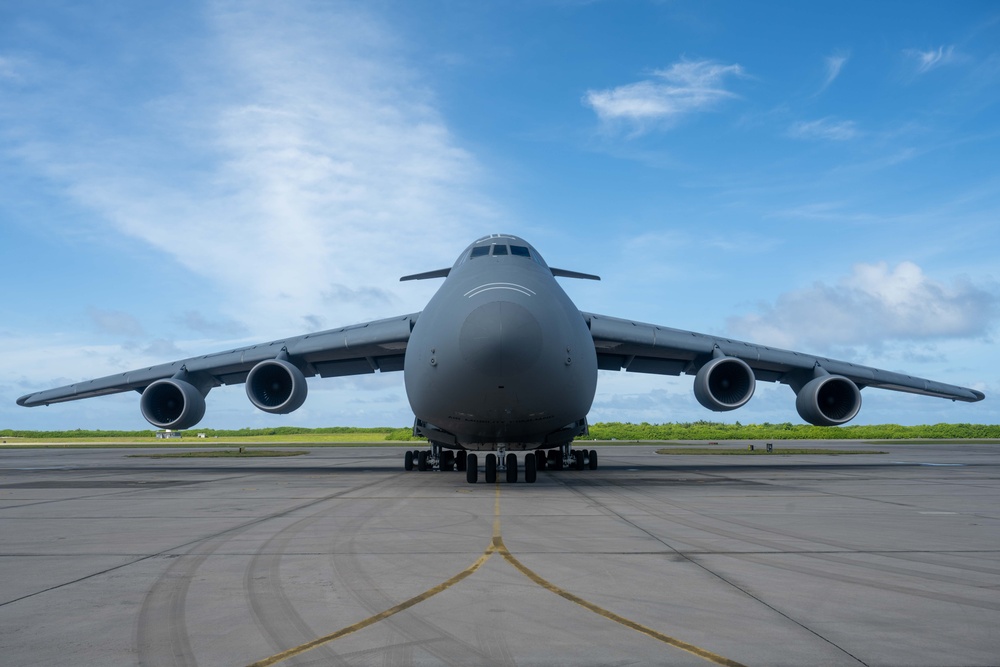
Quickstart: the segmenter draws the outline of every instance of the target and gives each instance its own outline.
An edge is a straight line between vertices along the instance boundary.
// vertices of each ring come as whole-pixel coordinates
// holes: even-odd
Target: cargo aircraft
[[[600,280],[598,276],[549,267],[538,251],[521,237],[497,234],[478,239],[464,250],[452,267],[406,276],[400,280],[445,279],[421,312],[176,361],[22,396],[17,404],[32,407],[134,390],[140,393],[140,411],[148,422],[160,429],[179,430],[194,427],[206,413],[206,395],[217,386],[244,383],[250,403],[267,413],[286,414],[298,409],[307,398],[307,378],[401,371],[414,420],[413,434],[428,440],[432,449],[405,452],[404,468],[465,471],[468,483],[479,481],[478,453],[485,452],[485,481],[494,482],[501,470],[509,483],[518,481],[518,451],[523,452],[524,480],[534,483],[538,469],[597,468],[597,452],[570,448],[574,438],[588,433],[587,416],[596,393],[598,370],[694,376],[693,391],[700,404],[712,411],[727,411],[742,407],[753,397],[756,381],[779,382],[792,387],[799,416],[808,423],[824,426],[842,425],[856,416],[861,406],[861,388],[872,387],[968,402],[983,400],[983,392],[861,365],[692,332],[580,311],[556,281],[556,277]]]

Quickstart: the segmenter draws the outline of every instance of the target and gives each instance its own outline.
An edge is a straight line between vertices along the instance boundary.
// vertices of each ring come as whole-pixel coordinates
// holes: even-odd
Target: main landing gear
[[[408,471],[415,469],[422,471],[436,470],[465,472],[467,483],[477,483],[479,478],[479,457],[476,453],[463,450],[456,451],[443,448],[434,442],[431,450],[406,451],[404,458],[404,468]],[[572,450],[568,444],[548,451],[541,449],[525,454],[523,463],[524,479],[525,483],[535,483],[538,471],[577,470],[598,468],[598,459],[596,450]],[[485,454],[484,473],[486,483],[495,483],[499,474],[504,475],[506,483],[517,483],[519,476],[519,464],[517,455],[500,447],[496,453]]]

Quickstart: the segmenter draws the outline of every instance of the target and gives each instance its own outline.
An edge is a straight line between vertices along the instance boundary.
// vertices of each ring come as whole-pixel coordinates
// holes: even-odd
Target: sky
[[[400,276],[449,266],[471,241],[494,232],[527,238],[552,266],[602,275],[602,282],[559,280],[582,310],[823,355],[979,389],[988,399],[967,404],[869,389],[856,423],[1000,423],[1000,260],[1000,6],[991,2],[907,2],[529,1],[215,2],[126,3],[8,0],[0,5],[0,343],[0,429],[146,429],[135,392],[28,410],[14,404],[22,394],[189,356],[422,310],[437,281],[398,282]],[[310,399],[295,413],[276,417],[253,409],[240,386],[212,389],[203,428],[412,424],[400,373],[310,381]],[[590,422],[742,421],[800,423],[790,388],[761,382],[748,406],[730,413],[708,412],[693,399],[692,378],[601,372]]]

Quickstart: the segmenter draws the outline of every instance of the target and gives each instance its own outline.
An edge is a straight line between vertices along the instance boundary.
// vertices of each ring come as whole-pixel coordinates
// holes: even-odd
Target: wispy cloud
[[[245,335],[248,331],[243,324],[231,319],[207,319],[199,310],[189,310],[174,319],[187,328],[205,335],[231,337]]]
[[[1000,295],[961,279],[946,284],[926,276],[919,266],[911,262],[902,262],[894,268],[885,263],[855,265],[851,274],[832,285],[817,282],[809,288],[791,291],[779,296],[773,304],[762,304],[756,313],[728,319],[728,328],[736,335],[780,347],[825,349],[837,345],[876,345],[889,341],[916,341],[938,339],[983,337],[988,334],[1000,314]]]
[[[739,64],[724,65],[708,60],[695,61],[681,60],[668,68],[652,71],[652,78],[606,90],[589,90],[583,98],[584,104],[592,108],[603,122],[624,122],[639,133],[653,127],[668,128],[684,116],[711,109],[724,100],[739,97],[724,86],[728,79],[746,75],[743,69]]]
[[[826,72],[826,76],[819,92],[823,92],[837,79],[850,56],[849,53],[838,52],[825,58],[824,60]]]
[[[31,168],[56,182],[78,203],[96,213],[97,224],[153,246],[205,280],[227,300],[223,316],[280,336],[313,325],[333,326],[394,314],[385,310],[389,299],[353,299],[330,311],[330,285],[343,285],[348,293],[365,297],[394,287],[385,267],[391,263],[399,274],[450,264],[458,248],[453,243],[428,243],[426,239],[458,239],[458,245],[491,229],[496,215],[480,189],[478,162],[453,138],[418,73],[400,64],[395,35],[362,10],[243,3],[215,6],[206,24],[190,31],[201,40],[186,53],[172,54],[179,86],[150,99],[150,91],[106,90],[115,72],[87,79],[100,68],[88,62],[62,80],[56,71],[46,87],[16,120],[22,142],[16,151]],[[110,104],[130,112],[128,120],[105,112]],[[188,326],[204,329],[205,323],[188,318]],[[49,126],[58,126],[63,132],[55,140]],[[40,117],[30,117],[29,108],[44,110]]]
[[[817,120],[796,122],[788,130],[788,135],[793,138],[808,140],[847,141],[857,138],[860,133],[854,121],[842,121],[827,117]]]
[[[133,315],[121,311],[100,309],[91,305],[87,310],[88,316],[100,332],[117,336],[140,337],[145,333],[141,324]]]
[[[20,79],[19,64],[16,60],[10,57],[0,56],[0,80],[6,80],[15,81]]]
[[[954,45],[948,45],[946,46],[940,46],[936,49],[925,51],[914,49],[907,49],[903,51],[904,55],[915,62],[916,71],[919,75],[944,65],[957,62],[962,59],[956,51]]]

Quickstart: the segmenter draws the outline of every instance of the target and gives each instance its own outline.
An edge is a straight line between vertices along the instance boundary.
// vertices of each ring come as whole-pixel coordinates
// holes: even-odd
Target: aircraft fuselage
[[[446,446],[457,446],[473,450],[491,450],[502,444],[508,449],[527,449],[564,444],[581,432],[596,392],[598,358],[585,320],[537,252],[524,241],[513,237],[493,237],[478,241],[463,253],[415,323],[405,352],[404,381],[410,406],[418,420],[444,432],[437,439]]]

